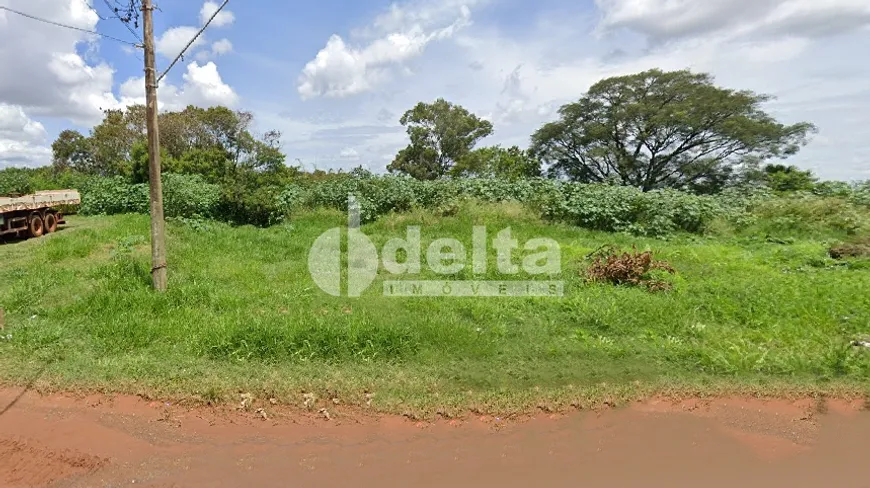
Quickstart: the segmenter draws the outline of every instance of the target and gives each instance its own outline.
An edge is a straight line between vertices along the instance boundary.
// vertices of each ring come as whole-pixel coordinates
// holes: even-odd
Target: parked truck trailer
[[[0,196],[0,237],[18,236],[23,237],[39,237],[45,234],[55,232],[61,224],[65,223],[62,212],[71,207],[81,205],[80,194],[74,190],[57,190],[55,191],[43,191],[28,195],[13,197],[6,197]]]

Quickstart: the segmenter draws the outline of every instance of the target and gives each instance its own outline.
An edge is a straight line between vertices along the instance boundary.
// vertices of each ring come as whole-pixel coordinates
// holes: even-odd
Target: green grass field
[[[362,229],[380,247],[390,238],[403,237],[406,225],[422,225],[424,245],[435,238],[455,237],[471,248],[472,225],[486,225],[494,231],[509,227],[520,242],[537,237],[555,238],[561,245],[565,297],[540,298],[383,297],[378,281],[360,298],[335,298],[319,290],[308,273],[308,250],[322,231],[345,224],[346,216],[332,211],[306,212],[288,224],[265,229],[210,223],[168,222],[170,289],[164,296],[149,290],[148,216],[70,217],[66,229],[47,237],[0,245],[0,305],[7,310],[5,337],[0,343],[0,379],[7,384],[35,383],[37,387],[128,392],[176,398],[234,400],[243,392],[299,403],[302,392],[334,393],[346,403],[362,403],[371,391],[376,409],[398,412],[513,411],[543,406],[591,405],[605,398],[615,401],[661,392],[864,393],[870,391],[870,351],[848,346],[850,341],[870,332],[870,267],[866,261],[837,262],[827,257],[826,238],[777,240],[747,233],[721,237],[682,236],[664,240],[587,231],[572,226],[546,224],[519,205],[468,205],[449,218],[422,211],[388,216]],[[587,283],[581,273],[589,263],[583,258],[604,244],[648,249],[677,268],[673,291],[653,294],[642,289]],[[499,279],[492,271],[482,279]],[[420,279],[438,279],[426,272]],[[456,277],[471,278],[469,270]]]

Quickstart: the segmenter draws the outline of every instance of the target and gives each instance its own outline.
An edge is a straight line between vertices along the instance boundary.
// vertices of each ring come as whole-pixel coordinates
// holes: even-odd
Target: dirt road
[[[264,410],[235,411],[231,408],[187,408],[130,397],[41,395],[0,389],[0,484],[0,486],[114,487],[119,486],[187,487],[284,486],[415,486],[593,486],[621,487],[706,486],[870,487],[867,459],[870,454],[870,416],[861,402],[769,401],[734,399],[644,402],[624,409],[577,413],[558,417],[544,413],[521,419],[480,418],[422,423],[394,417],[376,417],[334,410],[327,421],[324,414],[303,415],[297,410],[265,402]]]

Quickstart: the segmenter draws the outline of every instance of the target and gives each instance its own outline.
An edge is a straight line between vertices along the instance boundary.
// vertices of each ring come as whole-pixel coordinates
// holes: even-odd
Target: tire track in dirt
[[[91,474],[110,464],[108,459],[71,450],[53,450],[32,441],[16,438],[0,438],[0,485],[7,487],[33,487],[44,486],[72,476]]]

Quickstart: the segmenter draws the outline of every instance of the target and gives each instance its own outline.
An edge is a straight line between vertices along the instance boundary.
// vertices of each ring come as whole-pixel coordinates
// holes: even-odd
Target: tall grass
[[[584,230],[568,224],[543,222],[537,212],[518,202],[494,204],[475,201],[443,214],[419,210],[388,214],[362,227],[377,247],[404,234],[407,225],[422,225],[423,250],[435,238],[454,237],[471,249],[471,226],[484,225],[493,232],[509,227],[519,243],[538,236],[556,239],[561,245],[564,298],[398,298],[381,296],[382,280],[391,278],[384,270],[362,298],[331,297],[318,289],[309,275],[306,255],[320,233],[345,223],[345,214],[329,209],[296,211],[292,221],[266,229],[207,221],[169,221],[170,281],[166,295],[150,292],[147,215],[71,217],[69,227],[50,237],[0,245],[0,304],[6,308],[10,340],[0,341],[0,376],[7,381],[26,381],[36,366],[48,365],[42,381],[57,385],[221,396],[245,387],[292,395],[300,389],[337,388],[349,396],[374,389],[394,408],[403,403],[430,404],[451,400],[467,406],[466,393],[532,398],[572,386],[597,389],[602,381],[617,389],[636,384],[691,383],[826,385],[836,381],[860,386],[870,380],[870,355],[847,347],[849,340],[870,331],[870,276],[862,259],[841,263],[827,257],[828,242],[850,229],[825,219],[783,224],[798,236],[789,241],[766,240],[764,232],[781,229],[774,210],[761,206],[758,233],[716,238],[681,234],[665,239]],[[641,289],[587,283],[580,272],[590,263],[583,258],[604,244],[650,250],[677,269],[674,291],[653,294]],[[460,279],[500,279],[491,265],[487,275],[474,277],[468,269],[455,276]],[[439,279],[425,268],[419,279]]]

